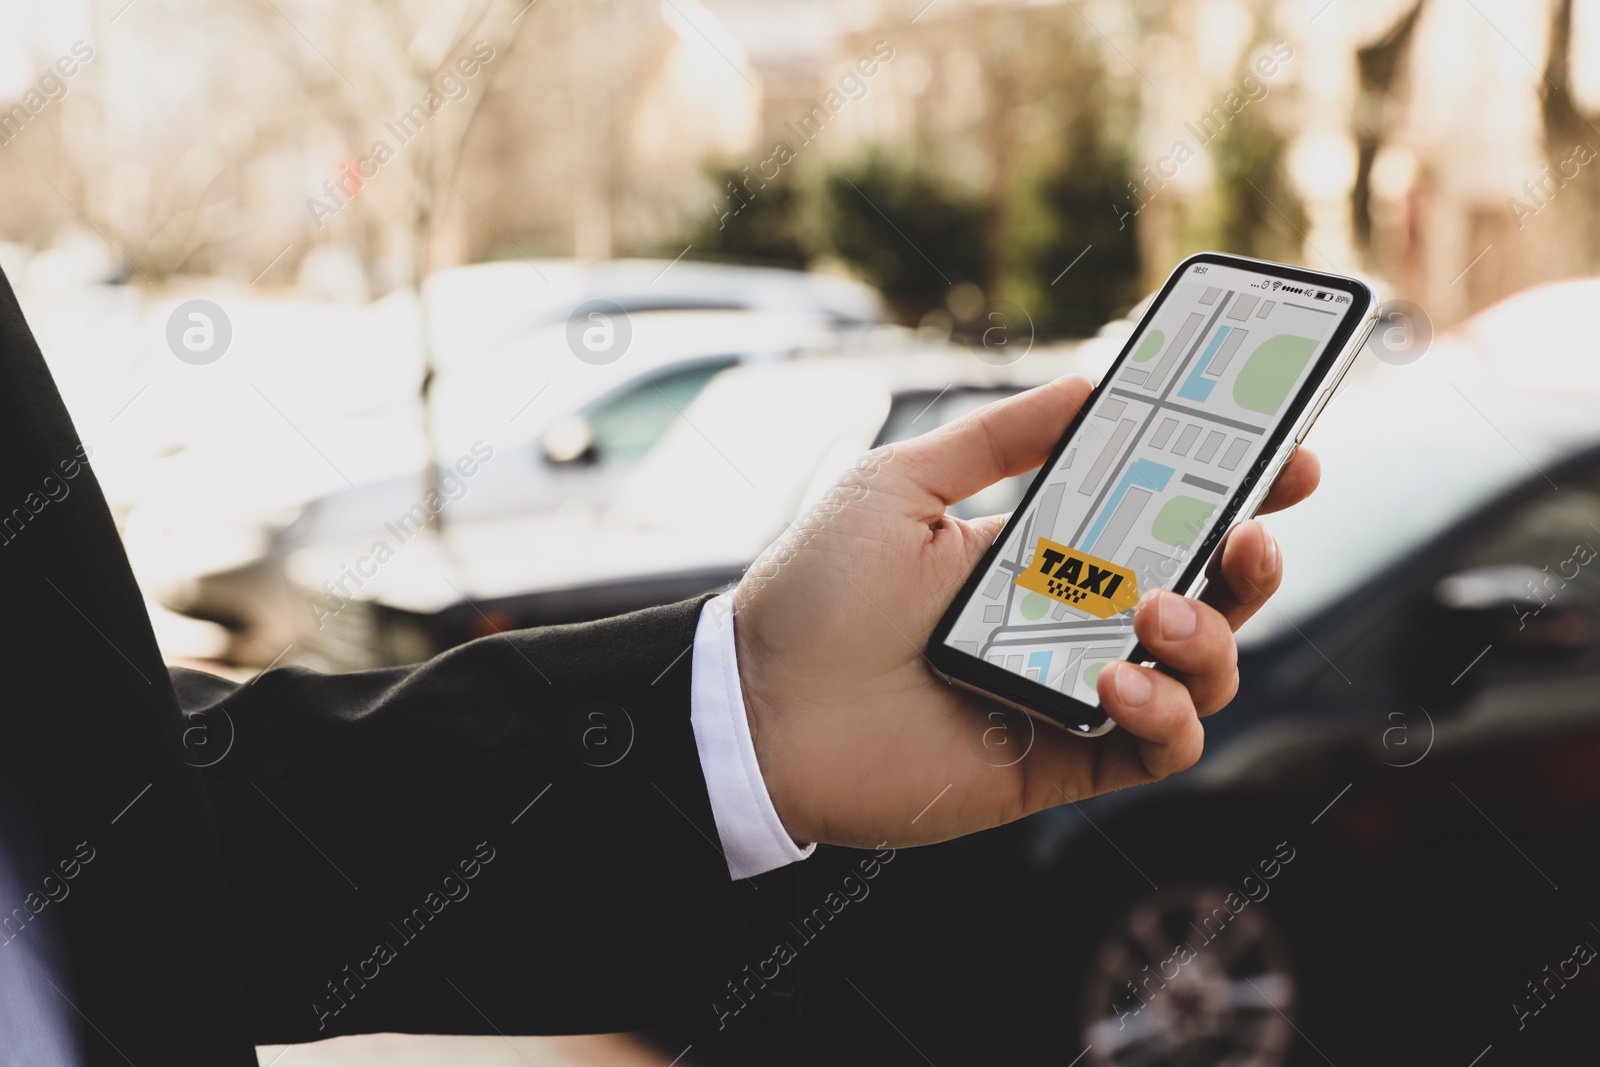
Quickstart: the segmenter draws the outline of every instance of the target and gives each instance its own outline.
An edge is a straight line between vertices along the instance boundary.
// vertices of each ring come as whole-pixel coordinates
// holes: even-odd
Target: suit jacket
[[[56,889],[37,898],[66,932],[74,1001],[90,1063],[255,1064],[252,1046],[379,1030],[445,1033],[556,1033],[706,1024],[749,962],[764,957],[795,906],[791,873],[782,870],[744,884],[730,881],[707,798],[689,718],[690,648],[701,602],[677,604],[595,623],[502,635],[469,644],[419,666],[335,676],[285,668],[240,687],[200,673],[165,670],[115,528],[61,400],[8,285],[0,278],[0,586],[8,616],[1,744],[36,816],[39,857]],[[774,982],[742,982],[743,995],[766,1002],[793,992],[792,967]]]

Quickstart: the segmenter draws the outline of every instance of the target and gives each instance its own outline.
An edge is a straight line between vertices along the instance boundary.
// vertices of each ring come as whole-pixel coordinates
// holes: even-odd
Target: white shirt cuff
[[[706,603],[696,626],[691,665],[691,722],[713,814],[731,879],[747,878],[808,858],[817,846],[798,847],[782,825],[763,780],[752,741],[737,668],[732,593],[725,593]]]

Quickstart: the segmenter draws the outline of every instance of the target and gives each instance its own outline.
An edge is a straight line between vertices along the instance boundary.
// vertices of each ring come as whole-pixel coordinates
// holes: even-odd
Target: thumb
[[[975,567],[981,560],[983,554],[1000,535],[1013,513],[1006,513],[962,520],[972,535],[969,539],[971,559],[971,565]]]
[[[1003,479],[1033,469],[1044,462],[1093,389],[1089,381],[1081,375],[1072,375],[994,403],[948,425],[897,446],[894,461],[912,483],[938,500],[942,508],[962,500]]]

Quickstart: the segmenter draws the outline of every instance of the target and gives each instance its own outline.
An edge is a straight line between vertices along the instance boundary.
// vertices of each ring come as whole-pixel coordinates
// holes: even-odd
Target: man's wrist
[[[798,846],[775,808],[754,742],[739,666],[731,595],[727,594],[706,602],[696,629],[691,670],[691,721],[714,819],[732,878],[747,878],[808,857],[814,846]]]
[[[770,690],[765,682],[761,667],[764,661],[758,650],[752,648],[743,636],[744,631],[730,615],[729,622],[733,626],[739,686],[752,747],[771,804],[787,834],[801,849],[817,839],[797,833],[798,816],[787,802],[791,794],[787,787],[786,772],[781,757],[770,745],[775,715],[766,695]]]

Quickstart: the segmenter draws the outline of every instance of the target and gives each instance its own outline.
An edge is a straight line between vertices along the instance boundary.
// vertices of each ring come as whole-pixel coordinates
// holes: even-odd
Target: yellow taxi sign
[[[1128,569],[1041,537],[1038,541],[1032,562],[1015,580],[1016,586],[1042,594],[1098,618],[1104,619],[1135,607],[1139,598],[1135,575]]]

